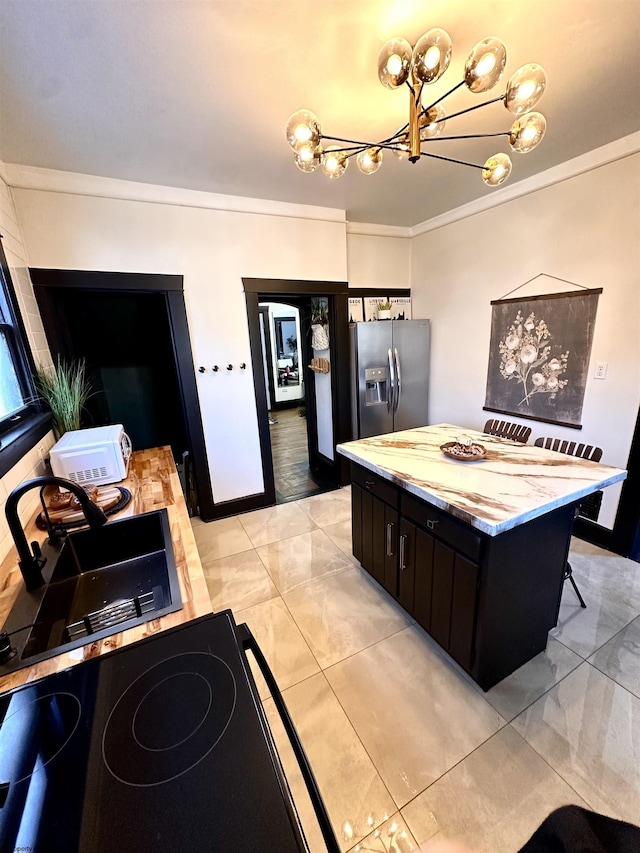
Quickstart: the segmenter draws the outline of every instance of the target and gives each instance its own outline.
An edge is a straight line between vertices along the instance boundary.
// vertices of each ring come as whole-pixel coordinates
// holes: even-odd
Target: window
[[[46,427],[44,423],[47,419],[36,402],[33,381],[34,366],[21,320],[5,255],[0,242],[0,477],[46,433]]]

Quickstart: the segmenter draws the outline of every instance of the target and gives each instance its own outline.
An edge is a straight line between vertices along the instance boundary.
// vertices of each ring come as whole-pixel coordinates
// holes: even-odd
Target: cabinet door
[[[472,665],[476,620],[478,577],[479,567],[435,539],[433,545],[432,601],[430,633],[439,644],[465,669],[469,670]]]
[[[383,585],[388,592],[396,598],[398,597],[398,545],[399,539],[398,534],[399,518],[398,511],[389,506],[385,505],[384,520],[384,576]]]
[[[464,669],[469,670],[473,663],[472,659],[476,620],[476,609],[478,582],[478,567],[457,553],[455,556],[453,589],[451,611],[451,625],[449,653]]]
[[[364,568],[386,589],[397,599],[397,551],[398,529],[398,512],[365,490],[352,483],[352,537],[354,554]]]
[[[371,553],[371,565],[366,567],[372,575],[381,585],[386,586],[385,582],[386,554],[386,538],[385,517],[386,505],[374,496],[370,495],[365,492],[365,496],[371,501],[372,509],[371,508],[372,521],[371,538],[372,542]]]
[[[453,585],[455,556],[454,551],[435,539],[433,545],[433,568],[431,622],[430,633],[433,637],[444,649],[448,651],[450,638],[451,624],[451,606],[453,595]]]
[[[434,537],[419,528],[415,528],[415,567],[413,616],[419,624],[429,632],[431,631],[432,591],[434,550]]]
[[[414,525],[402,518],[400,525],[399,555],[398,566],[398,598],[399,602],[407,612],[413,615],[414,611],[414,588],[416,564],[416,538],[417,530]]]
[[[362,564],[362,489],[358,486],[352,483],[351,490],[352,526],[352,551],[355,558]]]

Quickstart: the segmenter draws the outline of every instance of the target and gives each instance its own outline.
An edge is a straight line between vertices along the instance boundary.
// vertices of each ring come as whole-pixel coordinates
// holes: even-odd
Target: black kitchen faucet
[[[5,507],[6,518],[19,556],[19,565],[27,590],[34,591],[43,585],[42,569],[47,559],[42,555],[39,543],[33,542],[30,550],[24,531],[20,522],[17,509],[20,498],[27,492],[35,488],[41,488],[48,485],[58,485],[74,493],[77,497],[89,525],[92,529],[96,529],[107,523],[107,518],[101,508],[92,502],[89,496],[81,486],[71,481],[54,476],[47,475],[32,479],[22,483],[13,490],[7,499]]]

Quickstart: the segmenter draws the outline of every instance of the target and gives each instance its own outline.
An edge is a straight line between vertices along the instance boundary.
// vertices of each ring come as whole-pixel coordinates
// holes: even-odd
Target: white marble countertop
[[[576,500],[604,487],[625,479],[627,471],[563,454],[495,437],[459,426],[440,424],[350,442],[336,446],[338,452],[354,462],[396,484],[412,494],[448,512],[483,532],[493,536]],[[466,435],[486,448],[486,458],[475,461],[459,461],[446,456],[440,448],[444,443],[455,440],[459,435]]]

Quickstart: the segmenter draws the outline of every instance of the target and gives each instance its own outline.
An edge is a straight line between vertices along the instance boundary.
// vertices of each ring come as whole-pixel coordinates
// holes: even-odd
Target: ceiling
[[[346,210],[349,221],[411,226],[494,191],[484,186],[478,170],[425,158],[414,165],[388,154],[378,174],[364,177],[353,164],[341,179],[331,182],[320,171],[305,175],[296,168],[283,131],[289,114],[303,106],[315,111],[326,134],[377,140],[393,132],[408,119],[408,89],[388,91],[377,80],[377,55],[385,40],[398,34],[413,42],[434,25],[448,30],[453,42],[452,63],[442,79],[424,91],[431,102],[461,80],[464,61],[477,40],[497,35],[508,47],[505,75],[492,92],[474,96],[464,87],[445,101],[448,114],[502,93],[507,78],[524,63],[536,61],[547,71],[547,90],[538,107],[549,123],[543,144],[528,155],[513,154],[511,184],[640,129],[640,3],[636,0],[432,0],[113,0],[0,0],[0,160],[12,163],[248,197],[286,201]],[[507,131],[513,118],[500,103],[449,122],[445,134]],[[437,153],[482,164],[494,152],[509,149],[504,139],[438,143]]]

